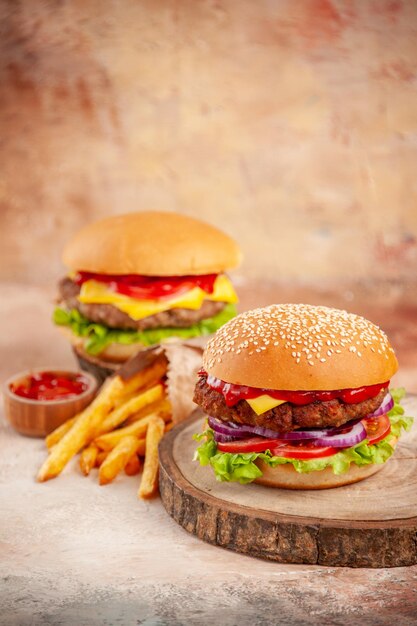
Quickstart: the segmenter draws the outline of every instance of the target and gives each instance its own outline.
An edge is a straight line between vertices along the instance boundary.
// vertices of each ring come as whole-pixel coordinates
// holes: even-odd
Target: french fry
[[[127,436],[120,440],[116,446],[108,455],[100,467],[99,472],[99,481],[100,485],[105,485],[112,481],[117,475],[126,465],[129,459],[137,452],[138,444],[138,439],[133,436]]]
[[[58,427],[53,431],[45,437],[45,442],[46,446],[49,450],[61,440],[64,435],[68,432],[75,422],[79,415],[75,415],[75,416],[69,419]]]
[[[88,407],[81,412],[73,424],[70,429],[54,447],[40,469],[37,476],[37,481],[42,482],[51,479],[60,474],[70,459],[86,445],[93,437],[103,419],[110,411],[117,401],[127,393],[131,391],[132,379],[126,383],[118,375],[108,380],[102,388],[100,392]]]
[[[174,424],[171,420],[170,422],[166,423],[165,428],[165,433],[170,431],[173,428]]]
[[[161,417],[165,420],[166,417],[171,416],[172,410],[171,404],[166,397],[161,400],[151,404],[132,415],[125,420],[124,425],[126,426],[146,416],[150,413],[154,413]]]
[[[163,384],[158,384],[135,396],[126,402],[122,404],[108,415],[98,427],[96,433],[96,437],[106,433],[108,433],[116,428],[126,420],[126,418],[147,406],[163,398],[164,392]]]
[[[159,443],[164,433],[165,423],[163,419],[159,417],[155,417],[150,421],[147,432],[146,439],[146,448],[144,466],[142,477],[138,493],[138,497],[145,499],[150,498],[156,494],[158,490],[158,471],[159,467],[158,450]]]
[[[146,433],[150,421],[159,417],[157,414],[151,414],[131,424],[100,436],[94,440],[94,445],[103,450],[112,450],[122,438],[132,435],[138,437],[144,437]]]
[[[81,453],[79,462],[82,473],[87,477],[90,473],[91,469],[95,467],[97,456],[99,451],[97,447],[93,445],[89,445],[89,446],[83,449]]]
[[[113,410],[118,408],[123,404],[137,395],[138,390],[136,390],[136,391],[126,395],[119,399],[115,404],[113,408]]]
[[[135,453],[127,462],[124,469],[126,475],[131,476],[138,475],[136,474],[140,473],[142,464],[138,457],[137,453]]]
[[[142,370],[130,378],[124,381],[124,397],[128,396],[132,393],[140,389],[148,388],[153,386],[165,376],[167,369],[167,363],[166,359],[158,359],[156,362]]]
[[[96,458],[95,467],[100,467],[101,465],[107,457],[109,453],[107,452],[109,451],[101,451],[99,450]]]
[[[145,456],[146,448],[146,437],[144,437],[138,439],[138,447],[137,452],[138,456]]]

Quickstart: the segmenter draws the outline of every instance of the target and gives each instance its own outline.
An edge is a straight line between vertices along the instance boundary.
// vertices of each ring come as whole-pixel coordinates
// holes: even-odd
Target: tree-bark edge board
[[[167,511],[184,529],[211,544],[251,556],[284,563],[317,564],[328,566],[371,567],[389,567],[413,565],[417,563],[417,516],[414,501],[409,513],[397,519],[338,519],[334,519],[327,504],[323,516],[290,515],[265,508],[265,489],[275,497],[279,494],[280,505],[285,505],[285,497],[293,497],[295,492],[251,485],[251,492],[244,493],[246,498],[254,496],[253,506],[243,505],[222,498],[222,488],[225,484],[216,482],[209,467],[201,468],[190,461],[181,471],[173,450],[179,442],[181,454],[191,457],[196,444],[191,439],[191,433],[200,431],[202,413],[196,411],[191,418],[178,426],[166,435],[160,445],[160,489],[162,501]],[[401,463],[402,467],[417,466],[415,439],[417,434],[415,427],[412,434],[401,453],[397,450],[393,459],[388,460],[388,464]],[[417,475],[413,467],[408,477],[393,469],[389,477],[390,494],[397,492],[391,481],[397,476],[399,492],[404,500],[409,488],[412,499],[417,488],[417,480],[410,484],[409,477]],[[372,489],[381,492],[381,479],[386,471],[386,467],[380,473],[356,485],[329,490],[345,499],[348,490],[367,483],[365,501],[372,501]],[[210,488],[195,486],[199,479],[196,475],[204,471],[204,480],[213,483]],[[237,494],[248,486],[232,485]],[[263,497],[263,507],[259,508],[257,493]],[[308,498],[311,492],[298,492]],[[380,502],[384,502],[383,493]]]

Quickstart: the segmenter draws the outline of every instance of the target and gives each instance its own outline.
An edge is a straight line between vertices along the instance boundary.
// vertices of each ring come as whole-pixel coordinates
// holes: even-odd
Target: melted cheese
[[[183,308],[197,310],[202,306],[203,301],[207,300],[230,303],[235,303],[238,299],[231,282],[224,274],[217,276],[214,285],[213,293],[210,294],[197,287],[168,300],[139,300],[114,292],[104,283],[92,280],[88,280],[82,285],[78,300],[83,303],[90,304],[110,304],[127,314],[133,319],[138,320],[174,308]]]
[[[255,412],[257,415],[261,415],[261,414],[278,406],[286,402],[284,401],[278,400],[266,394],[265,394],[253,399],[246,400],[247,402]]]

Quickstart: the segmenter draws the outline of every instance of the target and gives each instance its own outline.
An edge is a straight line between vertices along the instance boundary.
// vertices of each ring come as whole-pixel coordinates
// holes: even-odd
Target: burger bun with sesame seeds
[[[362,317],[345,311],[326,307],[298,304],[280,304],[245,312],[226,323],[208,343],[204,354],[203,365],[208,374],[229,383],[254,387],[281,390],[331,390],[353,388],[377,384],[390,380],[398,368],[398,362],[386,335],[379,327]]]
[[[397,359],[385,333],[377,326],[361,316],[328,307],[299,304],[277,304],[242,313],[222,326],[207,344],[203,358],[203,366],[195,390],[194,400],[208,416],[212,435],[207,437],[204,453],[196,452],[202,466],[210,463],[218,479],[244,483],[253,481],[269,487],[292,489],[325,489],[351,484],[371,476],[383,468],[386,457],[378,459],[368,452],[370,460],[363,461],[349,450],[363,441],[367,446],[368,425],[365,432],[362,420],[379,409],[387,395],[389,381],[398,369]],[[313,437],[289,437],[290,432],[319,428],[324,433]],[[393,451],[397,441],[388,424],[383,432]],[[268,394],[268,390],[283,392],[308,392],[303,397],[312,398],[302,402],[297,394]],[[361,438],[352,443],[351,430],[359,426],[362,422]],[[265,406],[253,404],[253,398],[273,401]],[[343,437],[347,444],[328,442],[333,436]],[[273,456],[281,457],[284,462],[274,465]],[[251,462],[251,475],[241,474]],[[271,447],[258,447],[263,438]],[[348,454],[342,462],[339,452]],[[368,448],[376,448],[371,441]],[[227,453],[231,459],[222,459]],[[326,395],[319,392],[335,392]]]

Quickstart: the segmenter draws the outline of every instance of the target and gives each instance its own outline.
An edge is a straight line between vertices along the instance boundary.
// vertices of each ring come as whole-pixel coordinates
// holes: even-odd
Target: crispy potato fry
[[[58,427],[53,431],[45,437],[45,442],[46,446],[49,450],[61,440],[64,435],[68,432],[75,422],[79,415],[75,415],[75,416],[69,419]]]
[[[167,363],[166,359],[159,359],[154,363],[136,374],[129,379],[123,381],[124,385],[124,398],[137,390],[152,387],[165,376],[167,369]]]
[[[117,409],[119,407],[127,401],[134,397],[136,394],[137,396],[137,391],[134,392],[120,398],[115,404],[113,408],[113,410]]]
[[[122,404],[108,415],[98,427],[96,433],[96,437],[103,434],[108,433],[124,422],[126,418],[147,406],[163,398],[164,392],[163,384],[158,384],[135,396],[126,402]]]
[[[151,404],[145,407],[139,411],[127,418],[124,423],[124,426],[130,425],[132,423],[152,413],[156,414],[166,420],[166,418],[171,416],[172,408],[168,398],[165,397],[161,400]]]
[[[146,448],[146,437],[145,437],[137,439],[139,442],[137,452],[138,456],[145,456]]]
[[[88,443],[90,442],[103,419],[111,410],[117,401],[127,393],[131,391],[132,381],[125,382],[119,376],[115,376],[106,382],[99,393],[89,406],[80,413],[77,420],[73,424],[70,429],[54,447],[40,469],[37,476],[37,481],[42,482],[51,479],[60,474],[70,459]]]
[[[110,452],[100,467],[99,472],[99,481],[100,485],[105,485],[112,481],[117,475],[126,465],[130,458],[137,452],[138,444],[138,439],[133,436],[127,436],[120,440],[116,447]]]
[[[140,372],[131,379],[130,379],[124,383],[128,385],[126,393],[115,403],[113,410],[117,409],[123,404],[137,396],[139,391],[143,392],[159,383],[161,384],[167,370],[167,360],[165,358],[157,361]],[[142,410],[138,411],[139,414],[149,412],[145,406]],[[156,405],[163,404],[164,400],[159,400],[152,404]],[[165,405],[164,410],[168,410]]]
[[[151,420],[160,417],[156,414],[149,414],[149,415],[131,424],[100,436],[94,440],[94,444],[99,448],[103,450],[110,450],[114,448],[123,437],[132,435],[137,437],[141,437],[145,436],[149,424]]]
[[[127,462],[124,469],[126,475],[131,476],[137,475],[141,470],[142,466],[141,462],[138,457],[137,453],[135,453]]]
[[[109,453],[108,451],[103,451],[99,450],[96,458],[95,467],[100,467],[101,465],[107,457]]]
[[[165,433],[170,431],[173,428],[174,424],[171,420],[170,422],[166,423],[165,428]]]
[[[146,448],[144,466],[142,477],[138,493],[138,496],[145,499],[150,498],[156,494],[158,490],[158,472],[159,468],[158,447],[160,441],[164,433],[165,423],[163,419],[159,417],[155,417],[150,421],[147,432],[146,439]]]
[[[89,445],[89,446],[83,449],[81,453],[79,462],[82,473],[87,477],[90,473],[91,469],[95,467],[97,456],[99,451],[97,447],[93,445]]]

